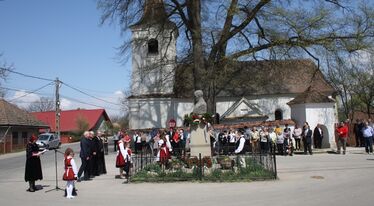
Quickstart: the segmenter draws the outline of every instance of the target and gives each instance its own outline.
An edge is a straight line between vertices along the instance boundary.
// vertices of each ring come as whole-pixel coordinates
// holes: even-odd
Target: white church
[[[241,68],[237,78],[246,79],[240,86],[234,86],[228,82],[227,87],[222,89],[216,97],[216,111],[220,117],[220,122],[233,124],[245,121],[259,121],[292,120],[302,126],[303,122],[308,122],[312,130],[321,123],[324,134],[322,148],[336,147],[334,133],[337,120],[337,107],[336,102],[332,97],[336,91],[328,83],[321,72],[311,60],[300,59],[294,60],[236,62],[233,67]],[[194,103],[193,89],[188,77],[192,77],[192,73],[188,66],[176,64],[176,43],[178,36],[178,31],[175,24],[168,20],[162,0],[148,0],[142,18],[135,24],[131,26],[132,36],[132,72],[131,95],[128,99],[129,103],[129,129],[166,128],[170,119],[175,119],[178,126],[182,126],[184,115],[192,112]]]

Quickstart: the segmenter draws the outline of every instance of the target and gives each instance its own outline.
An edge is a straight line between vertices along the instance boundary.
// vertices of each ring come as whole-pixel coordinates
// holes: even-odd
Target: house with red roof
[[[87,130],[94,131],[102,130],[103,131],[107,130],[107,125],[112,125],[109,117],[104,109],[77,109],[75,110],[68,110],[60,112],[60,124],[61,142],[64,143],[73,141],[73,137],[79,137],[83,131]],[[50,126],[50,132],[56,132],[55,129],[56,128],[55,113],[54,111],[49,111],[47,112],[33,112],[32,114],[39,120]]]

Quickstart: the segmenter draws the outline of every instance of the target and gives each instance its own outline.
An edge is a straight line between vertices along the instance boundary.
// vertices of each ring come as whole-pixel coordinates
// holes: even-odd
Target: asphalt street
[[[179,183],[157,184],[142,183],[132,184],[122,184],[122,180],[113,178],[119,172],[114,166],[115,154],[110,146],[110,153],[106,158],[106,163],[108,174],[97,177],[91,181],[76,183],[78,190],[78,197],[72,200],[67,199],[63,197],[63,191],[55,191],[55,174],[54,151],[49,151],[42,156],[43,180],[36,183],[44,188],[34,193],[26,192],[28,184],[24,180],[25,152],[4,155],[0,155],[0,193],[1,205],[92,205],[207,205],[284,205],[291,206],[310,205],[369,206],[374,205],[374,156],[365,154],[362,149],[351,148],[347,155],[323,154],[316,154],[312,156],[296,155],[292,157],[277,157],[279,180],[271,181],[243,183]],[[58,185],[64,189],[65,183],[62,179],[63,167],[63,155],[58,152]],[[59,150],[63,152],[67,146],[72,147],[78,153],[79,144],[65,145]],[[80,166],[80,159],[76,157],[76,161]]]

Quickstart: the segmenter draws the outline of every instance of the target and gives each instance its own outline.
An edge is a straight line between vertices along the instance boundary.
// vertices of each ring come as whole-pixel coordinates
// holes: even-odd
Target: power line
[[[97,105],[90,103],[84,102],[74,98],[68,97],[64,95],[59,95],[62,97],[69,100],[83,104],[96,107],[105,109],[118,111],[119,109],[112,108],[108,107],[105,107]]]
[[[25,94],[10,100],[8,101],[11,102],[15,100],[26,96],[37,92],[38,91],[45,88],[46,87],[53,84],[52,82],[49,83],[39,88],[32,91],[28,92]]]
[[[0,89],[9,90],[7,91],[12,91],[27,92],[32,92],[32,91],[24,89],[20,89],[5,87],[1,87],[0,85]],[[49,96],[53,96],[55,94],[47,93],[33,92],[36,94]]]
[[[55,81],[55,80],[42,77],[35,76],[26,74],[19,72],[14,71],[10,69],[4,68],[0,68],[2,70],[12,73],[20,75],[26,77],[37,79],[47,81]]]
[[[61,83],[70,88],[83,94],[95,99],[108,103],[113,105],[120,106],[122,105],[120,104],[111,102],[104,99],[99,98],[89,94],[70,85],[66,83],[62,82]]]

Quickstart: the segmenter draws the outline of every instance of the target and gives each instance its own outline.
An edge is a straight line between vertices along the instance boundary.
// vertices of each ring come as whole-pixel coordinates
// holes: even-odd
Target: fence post
[[[141,162],[141,169],[143,169],[143,152],[142,150],[140,154]]]
[[[201,182],[202,178],[202,164],[201,153],[199,153],[199,179]]]
[[[275,149],[273,149],[272,156],[273,154],[274,168],[273,166],[274,170],[274,176],[276,180],[277,178],[277,171],[276,156]]]

